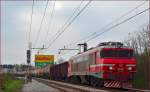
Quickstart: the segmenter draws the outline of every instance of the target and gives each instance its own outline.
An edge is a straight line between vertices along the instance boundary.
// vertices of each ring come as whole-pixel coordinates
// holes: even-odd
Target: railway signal
[[[27,63],[29,64],[31,60],[31,51],[29,50],[27,50]]]

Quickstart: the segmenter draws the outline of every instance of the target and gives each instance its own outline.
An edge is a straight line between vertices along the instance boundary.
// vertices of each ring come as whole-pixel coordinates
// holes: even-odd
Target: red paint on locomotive
[[[128,82],[133,80],[134,75],[136,71],[136,61],[133,54],[133,50],[134,49],[121,47],[117,48],[112,46],[108,47],[107,46],[105,47],[97,47],[88,51],[82,53],[78,55],[74,56],[70,59],[69,70],[68,78],[69,76],[80,75],[78,76],[83,75],[88,76],[88,75],[96,77],[100,79],[106,80],[123,81]]]

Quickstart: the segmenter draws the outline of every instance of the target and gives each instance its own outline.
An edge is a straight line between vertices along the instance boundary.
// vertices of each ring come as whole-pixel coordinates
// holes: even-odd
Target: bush
[[[137,72],[135,76],[135,78],[133,82],[133,86],[134,88],[143,89],[148,89],[148,81],[149,83],[148,78],[148,57],[147,57],[144,55],[138,55],[136,56],[137,62]]]

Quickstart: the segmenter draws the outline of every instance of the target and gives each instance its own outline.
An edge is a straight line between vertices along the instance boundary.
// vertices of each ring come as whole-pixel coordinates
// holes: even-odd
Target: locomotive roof
[[[119,48],[131,50],[133,49],[128,47],[123,46],[123,47],[109,46],[97,46],[99,47],[95,47],[87,50],[88,51],[82,52],[71,57],[71,59],[74,58],[78,57],[79,56],[80,56],[91,53],[98,51],[104,48]]]

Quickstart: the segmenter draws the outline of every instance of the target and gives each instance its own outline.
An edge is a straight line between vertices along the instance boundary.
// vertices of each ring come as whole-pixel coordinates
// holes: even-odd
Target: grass
[[[3,78],[1,78],[2,80],[1,90],[4,92],[19,92],[21,89],[24,83],[24,81],[16,78],[12,76],[8,75],[3,75]]]

